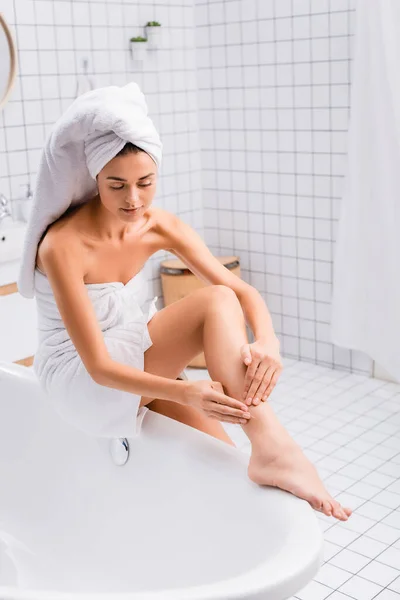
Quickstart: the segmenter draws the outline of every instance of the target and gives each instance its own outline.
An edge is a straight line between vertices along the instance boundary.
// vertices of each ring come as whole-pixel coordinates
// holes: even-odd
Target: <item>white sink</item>
[[[27,223],[22,221],[14,221],[10,218],[6,217],[3,221],[0,221],[0,264],[7,263],[21,259]]]

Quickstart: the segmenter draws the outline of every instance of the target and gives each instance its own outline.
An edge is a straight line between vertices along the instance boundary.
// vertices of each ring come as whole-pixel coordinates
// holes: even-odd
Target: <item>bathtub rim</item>
[[[275,493],[285,494],[288,505],[287,512],[291,522],[288,539],[283,547],[277,555],[261,563],[256,567],[238,576],[199,586],[171,588],[167,590],[107,593],[101,592],[63,592],[55,590],[33,590],[19,589],[12,586],[0,586],[0,600],[213,600],[262,599],[259,595],[268,592],[271,600],[283,600],[282,591],[277,592],[277,588],[286,586],[285,592],[288,597],[297,592],[314,577],[321,565],[323,558],[323,536],[313,510],[308,503],[284,491],[272,488]],[[18,378],[40,385],[33,370],[17,364],[0,361],[0,385],[4,377]],[[248,457],[237,448],[229,445],[200,431],[194,430],[198,434],[206,437],[208,442],[212,444],[223,445],[224,451],[231,454],[244,465],[248,465]],[[174,420],[175,425],[179,427],[185,435],[192,435],[191,428]],[[158,422],[168,417],[153,412],[152,417]],[[290,503],[294,507],[291,512]],[[268,578],[265,577],[267,567]],[[308,544],[303,545],[305,539]],[[258,488],[257,484],[252,484]]]

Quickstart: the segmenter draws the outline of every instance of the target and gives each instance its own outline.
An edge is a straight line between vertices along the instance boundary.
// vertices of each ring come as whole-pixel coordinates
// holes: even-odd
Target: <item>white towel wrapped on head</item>
[[[76,99],[56,122],[44,146],[37,175],[32,208],[25,238],[20,270],[17,283],[19,292],[28,299],[34,297],[34,272],[38,244],[47,227],[61,216],[70,206],[87,201],[95,195],[97,189],[95,178],[98,173],[123,147],[127,142],[131,142],[147,152],[159,168],[161,162],[162,146],[158,133],[152,121],[148,116],[145,98],[139,87],[134,81],[124,86],[110,86],[89,91]]]

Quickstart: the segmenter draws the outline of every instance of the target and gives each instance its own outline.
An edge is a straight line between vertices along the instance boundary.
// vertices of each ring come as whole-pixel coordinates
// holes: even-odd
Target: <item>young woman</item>
[[[128,142],[101,170],[96,177],[98,194],[90,200],[66,212],[48,228],[38,247],[36,268],[49,282],[66,330],[90,378],[98,385],[140,395],[140,405],[187,424],[233,445],[220,422],[240,423],[253,446],[247,474],[256,483],[279,487],[308,501],[313,508],[346,521],[352,510],[343,507],[329,495],[312,465],[275,416],[267,399],[276,384],[282,368],[278,341],[274,333],[269,312],[257,290],[227,270],[211,253],[198,234],[175,215],[152,205],[156,190],[157,167],[148,153]],[[129,286],[150,256],[161,249],[168,250],[183,260],[193,272],[209,285],[156,312],[147,323],[151,346],[144,346],[144,370],[140,371],[110,357],[87,286],[118,285]],[[176,379],[192,359],[203,350],[212,381],[182,381]],[[246,320],[254,333],[256,342],[248,344],[245,325]]]

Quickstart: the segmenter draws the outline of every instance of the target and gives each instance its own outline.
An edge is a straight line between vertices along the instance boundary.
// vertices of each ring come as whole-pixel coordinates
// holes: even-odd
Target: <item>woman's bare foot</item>
[[[309,502],[313,508],[329,516],[333,516],[342,521],[346,521],[352,512],[350,508],[343,508],[340,503],[333,499],[325,488],[315,468],[304,454],[299,446],[289,437],[283,442],[270,445],[269,441],[265,441],[262,448],[253,449],[248,468],[248,477],[257,484],[273,486],[287,491]],[[266,446],[270,446],[271,450],[266,450]]]

